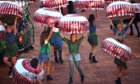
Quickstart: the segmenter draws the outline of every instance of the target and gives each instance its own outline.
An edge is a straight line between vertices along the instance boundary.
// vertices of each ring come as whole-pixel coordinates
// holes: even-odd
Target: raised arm
[[[96,21],[98,17],[98,12],[99,11],[95,10],[95,21],[94,19],[93,23],[96,23]]]
[[[53,28],[50,28],[49,36],[45,39],[48,41],[49,41],[52,35]]]
[[[131,25],[133,21],[135,18],[134,16],[128,24],[129,25]]]
[[[0,25],[3,25],[1,19],[0,21]]]
[[[111,19],[109,19],[110,25],[113,26],[114,26],[114,25]]]
[[[60,34],[63,39],[64,37],[64,36],[61,32]]]
[[[13,28],[14,32],[14,35],[18,34],[17,33],[17,26],[16,28],[17,24],[18,15],[15,19],[14,24],[14,30]]]

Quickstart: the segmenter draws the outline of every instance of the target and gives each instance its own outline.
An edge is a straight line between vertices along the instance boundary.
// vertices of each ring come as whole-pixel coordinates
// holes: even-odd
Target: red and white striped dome
[[[37,67],[37,69],[32,68],[30,64],[30,60],[28,59],[21,59],[17,60],[17,61],[13,69],[13,77],[17,84],[39,84],[39,81],[43,79],[44,79],[45,76],[43,75],[45,74],[43,70],[39,64]]]
[[[52,27],[54,27],[56,22],[58,22],[58,21],[62,16],[62,14],[58,11],[54,9],[48,8],[39,8],[35,13],[33,18],[34,22],[38,24],[45,25]]]
[[[3,25],[0,25],[0,42],[4,41],[6,35],[6,31]]]
[[[109,4],[110,3],[118,1],[129,1],[127,0],[105,0],[105,3]]]
[[[89,24],[88,19],[87,21],[86,17],[83,16],[78,14],[70,14],[63,16],[58,23],[58,27],[60,31],[61,32],[69,34],[75,34],[84,33],[88,30]]]
[[[103,42],[102,48],[103,50],[104,51],[109,54],[116,58],[117,58],[123,61],[123,62],[127,62],[128,61],[132,58],[131,53],[131,48],[130,48],[127,46],[119,42],[112,38],[106,38]]]
[[[24,11],[23,10],[19,5],[13,2],[9,1],[0,1],[0,15],[13,15],[18,16],[22,18],[23,16]]]
[[[140,13],[140,3],[135,3],[131,4],[133,5],[135,9],[135,13]]]
[[[106,9],[106,15],[108,19],[122,19],[120,20],[128,19],[134,17],[135,11],[135,10],[132,4],[128,2],[122,1],[117,1],[115,2],[114,2],[108,5]]]
[[[76,0],[75,2],[79,8],[81,8],[87,10],[104,10],[105,3],[104,0]]]
[[[66,0],[42,0],[41,2],[43,3],[41,4],[43,8],[44,7],[53,8],[66,7],[68,5],[68,1]]]

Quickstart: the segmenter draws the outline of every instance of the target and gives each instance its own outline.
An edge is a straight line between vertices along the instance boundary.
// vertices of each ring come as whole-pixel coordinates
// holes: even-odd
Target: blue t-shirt
[[[112,28],[113,32],[114,30],[114,35],[116,35],[116,36],[120,33],[122,33],[125,38],[126,34],[127,29],[128,31],[129,26],[128,24],[124,29],[121,30],[123,31],[118,30],[114,25]]]
[[[8,44],[12,44],[16,42],[16,34],[15,36],[13,32],[10,33],[6,33],[6,38],[5,39]]]
[[[90,25],[89,28],[90,32],[96,32],[96,25]]]

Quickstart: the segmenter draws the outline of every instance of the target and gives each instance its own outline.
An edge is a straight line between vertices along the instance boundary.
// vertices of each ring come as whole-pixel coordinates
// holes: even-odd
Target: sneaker
[[[11,74],[10,76],[9,74],[9,78],[13,78],[13,74]]]
[[[49,74],[46,79],[47,80],[52,80],[53,79]]]

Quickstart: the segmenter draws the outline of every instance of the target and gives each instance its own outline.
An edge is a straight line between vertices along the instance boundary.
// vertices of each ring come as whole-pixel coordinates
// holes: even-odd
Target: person
[[[117,24],[121,22],[121,20],[112,20],[112,22],[117,29]],[[110,28],[112,31],[112,26],[110,24]]]
[[[68,1],[68,5],[67,8],[68,14],[75,14],[76,12],[74,9],[74,5],[72,1]]]
[[[133,23],[137,31],[137,37],[139,37],[140,35],[140,31],[139,30],[138,23],[140,18],[140,14],[139,16],[140,13],[137,13],[135,14],[135,18],[133,22],[130,26],[130,35],[134,35],[133,30]],[[133,0],[129,1],[132,3],[135,3],[135,1]]]
[[[4,41],[6,35],[5,28],[3,25],[2,21],[0,19],[0,60],[3,60],[4,52],[5,54],[5,49],[6,47],[5,48],[6,43],[5,39]]]
[[[3,60],[4,62],[9,68],[10,69],[8,73],[10,76],[9,77],[13,76],[12,75],[12,73],[13,67],[16,62],[16,61],[18,54],[18,49],[19,49],[16,42],[17,34],[17,27],[16,29],[17,21],[18,17],[16,17],[14,23],[14,27],[12,23],[7,23],[9,24],[5,27],[6,29],[6,33],[7,31],[5,39],[6,43],[5,55],[4,56]],[[11,58],[11,62],[7,60],[10,58]]]
[[[117,58],[115,58],[114,61],[115,65],[116,63],[117,69],[117,75],[118,79],[116,80],[115,81],[116,84],[122,84],[121,81],[121,79],[123,75],[124,74],[126,69],[127,69],[127,63],[124,62]],[[123,41],[123,35],[121,36],[122,35],[118,36],[118,37],[117,41],[125,45],[127,45],[127,43],[124,39]],[[135,57],[134,53],[132,52],[131,51],[131,56],[134,57]]]
[[[49,28],[49,26],[47,31],[44,30],[41,34],[40,37],[40,46],[41,44],[40,52],[38,57],[39,63],[40,63],[42,68],[45,68],[45,64],[47,68],[46,69],[46,76],[47,74],[46,80],[52,80],[53,79],[50,74],[50,66],[51,66],[50,62],[51,64],[50,59],[50,44],[49,40],[50,40],[52,33],[52,29],[54,28]]]
[[[112,20],[110,18],[109,20],[112,27],[112,29],[114,33],[114,34],[116,37],[120,35],[123,35],[123,40],[125,40],[126,36],[126,32],[133,21],[134,20],[134,16],[130,21],[125,28],[123,28],[123,24],[121,22],[117,24],[117,29],[112,22]]]
[[[97,63],[98,62],[95,57],[96,49],[96,48],[98,44],[98,38],[96,32],[96,21],[98,17],[98,14],[96,9],[95,12],[95,17],[94,14],[90,14],[88,19],[89,23],[89,30],[90,32],[88,36],[88,39],[87,39],[91,47],[91,51],[89,56],[89,60],[90,60],[95,63]],[[92,57],[92,55],[93,55],[93,56]]]
[[[134,18],[132,18],[128,25],[123,29],[123,25],[120,23],[117,24],[117,29],[113,27],[113,29],[116,36],[117,41],[123,44],[127,45],[126,40],[125,42],[125,38],[126,34],[125,36],[127,30],[128,30],[129,27],[132,22],[133,22]],[[127,64],[119,59],[117,57],[116,59],[115,57],[114,62],[117,66],[117,68],[118,74],[117,72],[118,79],[116,80],[115,81],[116,84],[121,84],[121,79],[125,71],[126,68],[127,70]],[[113,26],[113,24],[111,20],[110,19],[110,24]],[[132,56],[136,56],[132,53],[131,54]]]
[[[57,63],[63,63],[62,54],[62,48],[63,44],[61,34],[60,36],[59,29],[55,27],[53,29],[53,33],[50,40],[51,45],[54,47],[54,51],[55,61]],[[57,51],[59,54],[59,60],[58,62]]]
[[[74,65],[75,65],[77,69],[80,74],[81,78],[81,82],[85,81],[84,80],[84,76],[82,71],[80,67],[80,62],[81,58],[79,52],[79,48],[82,41],[87,34],[87,31],[82,37],[78,39],[77,36],[77,34],[71,34],[70,39],[70,40],[65,37],[60,33],[64,42],[66,42],[68,46],[70,55],[69,60],[70,75],[68,84],[70,84],[74,81],[72,79],[73,75]]]

